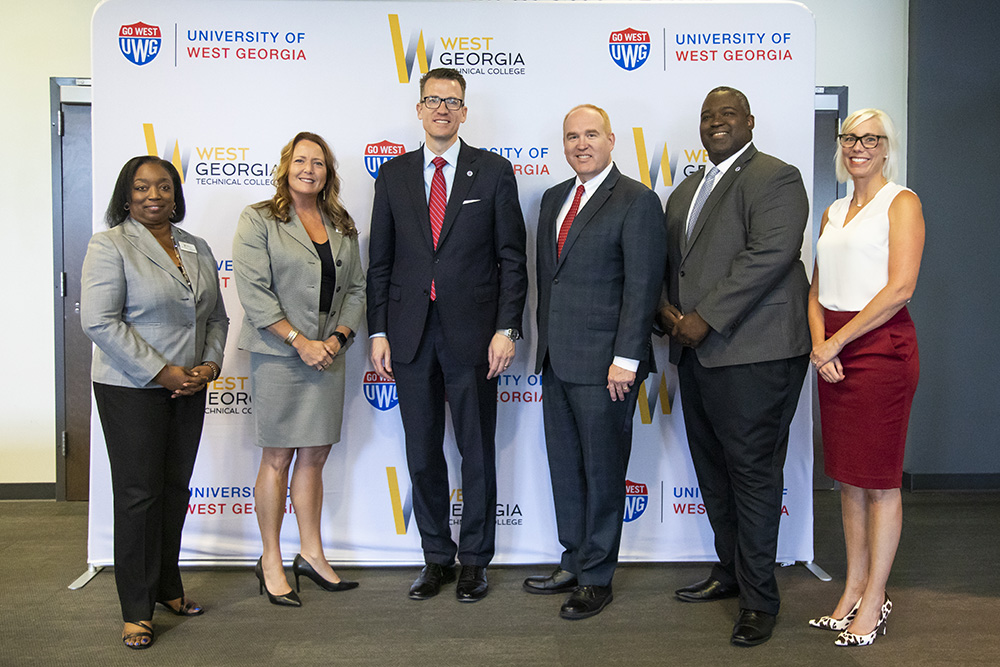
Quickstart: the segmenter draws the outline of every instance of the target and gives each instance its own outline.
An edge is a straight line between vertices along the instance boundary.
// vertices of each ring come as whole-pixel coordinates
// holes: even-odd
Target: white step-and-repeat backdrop
[[[792,3],[405,2],[273,1],[251,2],[110,0],[97,8],[93,22],[93,119],[95,230],[103,228],[102,216],[121,165],[136,154],[158,154],[180,166],[188,209],[184,228],[207,239],[218,259],[224,297],[233,324],[222,377],[210,386],[204,435],[194,474],[181,558],[185,562],[222,563],[251,562],[261,552],[252,496],[261,451],[253,444],[253,400],[248,355],[235,348],[242,313],[233,278],[230,243],[242,207],[273,195],[270,177],[282,146],[300,129],[324,135],[337,155],[345,203],[360,228],[365,258],[374,178],[382,161],[419,146],[423,135],[415,111],[419,77],[428,67],[455,66],[467,78],[468,119],[461,134],[468,143],[500,153],[514,163],[529,240],[529,275],[534,276],[534,235],[542,192],[573,174],[561,153],[561,121],[568,108],[593,102],[609,111],[617,141],[613,157],[621,171],[652,186],[664,202],[675,184],[708,160],[698,135],[699,108],[708,89],[727,84],[747,93],[756,119],[755,144],[800,168],[807,186],[812,182],[815,22],[806,7]],[[346,427],[325,468],[324,534],[328,558],[337,563],[398,564],[421,562],[394,387],[372,377],[362,330],[347,359]],[[666,362],[666,342],[656,341],[659,372],[644,383],[637,410],[621,553],[623,561],[714,560],[712,536],[686,445],[675,369]],[[497,563],[557,562],[559,553],[542,430],[540,377],[533,374],[535,294],[531,286],[517,358],[499,384]],[[812,467],[811,398],[807,382],[791,432],[779,550],[780,561],[812,560]],[[94,409],[88,562],[97,565],[112,563],[112,503],[106,449]],[[283,533],[283,552],[289,558],[297,551],[296,525],[289,502]],[[462,513],[461,480],[453,476],[451,496],[456,534]],[[449,426],[445,444],[454,471],[459,460]]]

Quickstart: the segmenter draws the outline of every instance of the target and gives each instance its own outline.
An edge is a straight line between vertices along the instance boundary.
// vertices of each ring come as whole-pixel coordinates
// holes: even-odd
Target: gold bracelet
[[[294,341],[300,333],[297,329],[293,328],[284,339],[284,343],[289,346],[292,346]]]
[[[206,360],[202,362],[202,365],[206,365],[210,367],[213,372],[213,376],[210,381],[218,379],[221,374],[221,369],[219,365],[213,361]]]

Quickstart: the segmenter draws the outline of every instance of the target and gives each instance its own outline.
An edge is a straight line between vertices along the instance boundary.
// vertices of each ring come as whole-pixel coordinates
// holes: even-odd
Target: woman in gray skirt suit
[[[327,591],[354,589],[358,583],[342,581],[326,561],[320,531],[323,497],[323,468],[332,446],[340,440],[344,401],[345,371],[344,354],[365,315],[365,285],[355,224],[339,199],[340,182],[332,152],[321,136],[301,131],[283,149],[274,178],[276,193],[271,199],[246,207],[240,216],[233,246],[235,280],[245,315],[238,346],[251,353],[251,375],[257,442],[263,452],[255,490],[258,522],[264,551],[254,572],[272,604],[298,607],[302,603],[285,576],[279,542],[291,464],[295,460],[289,492],[299,529],[300,549],[292,564],[298,590],[300,576],[306,576]]]

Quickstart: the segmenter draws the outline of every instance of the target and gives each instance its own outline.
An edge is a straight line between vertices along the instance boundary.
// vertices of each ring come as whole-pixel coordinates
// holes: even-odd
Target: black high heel
[[[255,574],[259,582],[259,594],[263,594],[266,590],[270,603],[281,606],[301,607],[302,603],[295,591],[290,591],[289,593],[281,595],[274,595],[266,588],[262,565],[262,557],[256,562]]]
[[[181,597],[180,600],[179,608],[175,609],[164,600],[158,600],[157,603],[161,605],[174,615],[184,617],[200,615],[204,613],[204,608],[197,604],[186,599],[186,597]]]
[[[336,583],[331,582],[322,577],[299,553],[294,558],[292,567],[296,582],[296,590],[300,590],[299,576],[305,576],[325,590],[333,592],[338,592],[353,589],[359,586],[358,582],[346,581],[342,580]]]

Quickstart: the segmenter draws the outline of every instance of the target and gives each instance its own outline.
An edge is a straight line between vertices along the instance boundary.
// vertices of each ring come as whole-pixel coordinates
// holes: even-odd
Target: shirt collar
[[[456,167],[462,141],[458,140],[441,155],[451,167]],[[424,144],[423,148],[424,168],[426,169],[432,166],[432,162],[436,155]]]
[[[735,162],[748,148],[752,142],[747,142],[742,148],[718,165],[713,165],[719,171],[716,183],[720,177],[725,174],[728,170]]]
[[[589,180],[585,183],[582,182],[579,176],[576,177],[576,181],[573,188],[574,191],[582,184],[588,197],[593,194],[596,190],[606,179],[614,165],[614,161],[611,161],[605,169],[597,175]]]

